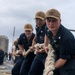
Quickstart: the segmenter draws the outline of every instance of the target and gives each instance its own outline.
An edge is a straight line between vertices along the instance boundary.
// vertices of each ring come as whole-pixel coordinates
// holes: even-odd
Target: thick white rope
[[[53,70],[55,69],[54,66],[54,59],[55,55],[54,54],[54,50],[50,44],[49,44],[48,48],[49,48],[48,54],[46,58],[45,64],[45,68],[43,74],[44,75],[53,75]]]

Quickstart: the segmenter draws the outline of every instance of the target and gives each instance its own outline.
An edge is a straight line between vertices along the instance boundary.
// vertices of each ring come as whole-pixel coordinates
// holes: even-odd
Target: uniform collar
[[[41,29],[43,29],[46,25],[47,24],[44,24]],[[39,29],[39,28],[36,24],[36,30]]]
[[[62,33],[63,27],[64,26],[60,25],[59,29],[55,37],[53,38],[56,39],[60,40],[62,37]]]

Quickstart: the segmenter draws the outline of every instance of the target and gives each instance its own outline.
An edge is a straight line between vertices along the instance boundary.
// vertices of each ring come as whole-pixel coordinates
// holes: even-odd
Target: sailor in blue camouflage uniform
[[[46,28],[45,43],[45,49],[47,53],[48,49],[48,46],[47,48],[48,43],[47,43],[50,39],[50,44],[51,44],[55,51],[54,55],[55,53],[55,61],[54,68],[55,66],[54,75],[75,75],[75,38],[73,34],[66,28],[61,24],[61,16],[59,11],[55,9],[51,9],[47,11],[46,14],[46,24],[48,28],[47,30]]]
[[[41,11],[38,11],[35,16],[36,26],[36,36],[33,43],[35,44],[36,43],[41,43],[39,44],[44,43],[45,31],[46,24],[45,23],[45,13]],[[44,62],[47,55],[46,53],[38,50],[38,51],[34,59],[31,67],[28,75],[42,75],[44,67]]]
[[[22,55],[24,55],[24,54],[29,48],[32,44],[33,38],[34,40],[35,34],[33,32],[33,28],[31,24],[25,24],[24,29],[24,33],[21,34],[18,40],[18,46],[21,51],[22,51]],[[35,56],[34,52],[30,52],[25,58],[23,57],[18,60],[14,66],[12,70],[12,75],[28,75],[29,70],[33,60]]]

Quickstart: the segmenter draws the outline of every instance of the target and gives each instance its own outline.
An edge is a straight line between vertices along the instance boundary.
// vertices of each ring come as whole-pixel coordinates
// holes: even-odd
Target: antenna
[[[15,25],[13,29],[13,34],[12,43],[12,47],[11,50],[13,48],[13,44],[15,35]]]
[[[71,31],[75,32],[75,30],[73,29],[68,29]]]

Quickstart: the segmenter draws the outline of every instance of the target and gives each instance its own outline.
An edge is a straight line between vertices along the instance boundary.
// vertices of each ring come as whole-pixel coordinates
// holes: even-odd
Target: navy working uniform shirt
[[[66,71],[66,69],[74,69],[75,71],[75,40],[74,36],[69,30],[64,27],[65,26],[60,25],[60,27],[55,37],[53,39],[52,36],[51,30],[50,32],[47,27],[46,32],[46,34],[50,40],[50,44],[51,44],[55,51],[55,55],[56,55],[55,61],[59,59],[59,58],[66,59],[67,59],[67,60],[66,64],[62,67],[61,67],[60,71],[62,69]],[[63,75],[63,73],[61,74]],[[64,69],[64,67],[65,67],[65,68]]]
[[[36,25],[36,43],[40,43],[40,44],[44,43],[45,32],[46,28],[46,24],[44,24],[41,29]],[[44,64],[44,61],[47,55],[45,52],[41,52],[43,53],[37,53],[37,58],[38,56],[40,60],[43,61]]]
[[[28,47],[32,45],[32,41],[35,35],[33,32],[32,35],[29,41],[28,41],[26,36],[25,33],[22,33],[19,38],[18,43],[18,44],[23,46],[26,51],[30,48]]]
[[[46,25],[43,25],[41,29],[36,25],[36,43],[44,43],[45,31]]]
[[[23,46],[26,51],[27,51],[32,44],[32,40],[34,39],[35,34],[33,32],[32,35],[29,41],[28,41],[26,36],[25,33],[22,33],[19,38],[18,43],[18,44]],[[31,56],[31,54],[28,55]],[[33,53],[32,51],[31,53]]]
[[[44,24],[41,29],[36,25],[36,43],[40,43],[40,44],[44,43],[45,32],[46,28],[46,24]],[[40,61],[43,57],[44,58],[48,55],[44,52],[40,53],[36,53],[38,54],[36,55],[40,57]]]

